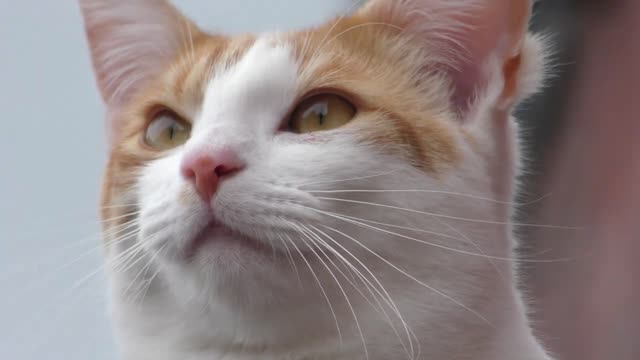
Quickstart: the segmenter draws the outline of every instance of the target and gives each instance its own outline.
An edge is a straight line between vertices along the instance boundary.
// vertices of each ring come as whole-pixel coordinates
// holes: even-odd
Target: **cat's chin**
[[[255,239],[234,232],[224,225],[216,221],[212,221],[206,226],[188,243],[184,252],[185,256],[183,260],[191,262],[198,258],[213,261],[220,260],[220,257],[250,255],[253,257],[257,255],[270,253],[270,247],[266,244]]]
[[[286,299],[301,291],[297,288],[292,291],[290,285],[296,273],[292,271],[286,255],[280,250],[271,246],[269,242],[243,235],[220,223],[213,221],[201,229],[182,248],[157,259],[168,266],[163,267],[168,280],[169,287],[176,293],[192,302],[202,301],[204,307],[215,298],[217,304],[224,303],[240,306],[244,309],[254,309],[268,303],[284,302],[282,294],[287,294]],[[260,298],[255,297],[256,290],[262,294]],[[273,293],[273,297],[266,296],[265,293]]]

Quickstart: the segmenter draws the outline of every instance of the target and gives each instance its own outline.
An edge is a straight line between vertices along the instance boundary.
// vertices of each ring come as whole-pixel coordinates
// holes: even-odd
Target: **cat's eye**
[[[305,133],[335,129],[351,121],[356,116],[356,109],[354,105],[343,97],[333,94],[319,94],[311,97],[301,102],[294,111],[289,123],[289,129],[294,132],[299,133]]]
[[[156,114],[151,122],[147,126],[145,133],[144,140],[147,145],[156,150],[168,150],[179,146],[183,144],[190,138],[191,126],[175,114],[169,111],[163,111]]]

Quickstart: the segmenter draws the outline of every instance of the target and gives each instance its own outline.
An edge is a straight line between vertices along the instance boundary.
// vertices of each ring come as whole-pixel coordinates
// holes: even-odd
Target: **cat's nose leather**
[[[236,172],[241,169],[244,165],[233,151],[228,149],[222,149],[217,151],[196,150],[186,154],[181,163],[181,170],[182,176],[192,182],[196,190],[200,196],[205,202],[209,203],[218,189],[219,183],[222,178]]]

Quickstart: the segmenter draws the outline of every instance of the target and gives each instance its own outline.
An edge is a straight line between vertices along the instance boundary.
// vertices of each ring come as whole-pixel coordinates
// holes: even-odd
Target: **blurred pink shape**
[[[549,257],[568,256],[574,259],[563,264],[541,265],[534,273],[541,334],[560,360],[640,360],[640,0],[601,2],[602,12],[589,14],[584,18],[584,49],[578,56],[578,76],[573,86],[565,127],[547,161],[544,191],[553,195],[540,207],[536,220],[541,223],[587,226],[583,231],[536,230],[532,243],[539,250],[551,249]]]

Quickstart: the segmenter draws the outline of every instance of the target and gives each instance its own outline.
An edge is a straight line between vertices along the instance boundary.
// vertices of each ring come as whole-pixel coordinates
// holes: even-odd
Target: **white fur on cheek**
[[[181,152],[177,151],[162,159],[151,162],[143,171],[138,184],[138,198],[140,210],[139,218],[141,227],[140,240],[147,249],[153,254],[157,253],[168,256],[169,258],[177,256],[184,251],[186,241],[192,239],[207,221],[204,204],[201,203],[189,183],[183,179],[179,172],[179,166],[181,158]]]

